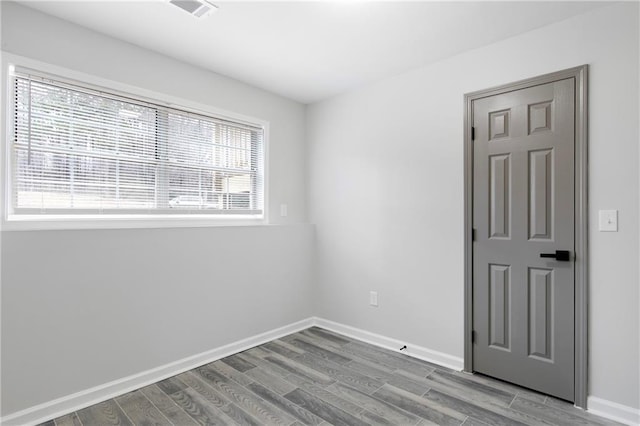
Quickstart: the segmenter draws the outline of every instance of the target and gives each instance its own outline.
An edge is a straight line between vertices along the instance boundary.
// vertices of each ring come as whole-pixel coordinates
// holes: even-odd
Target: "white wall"
[[[638,122],[639,58],[638,3],[613,5],[388,79],[363,89],[308,107],[307,130],[309,157],[310,218],[317,228],[317,278],[315,311],[322,317],[460,357],[463,357],[463,94],[514,81],[583,64],[590,64],[589,101],[589,204],[590,226],[589,395],[640,409],[639,227]],[[596,227],[598,209],[619,209],[619,233],[599,233]],[[368,307],[369,290],[378,290],[380,307]]]
[[[307,222],[304,128],[305,109],[303,105],[116,40],[10,2],[2,2],[2,50],[61,67],[268,121],[270,125],[269,202],[272,226],[203,228],[2,232],[2,384],[2,411],[3,415],[209,350],[311,316],[311,269],[313,229]],[[279,203],[288,203],[289,216],[283,219],[279,215]]]

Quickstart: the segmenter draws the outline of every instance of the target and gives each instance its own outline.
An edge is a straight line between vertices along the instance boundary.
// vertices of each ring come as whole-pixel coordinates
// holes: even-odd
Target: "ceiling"
[[[22,0],[24,5],[128,42],[244,82],[303,103],[312,103],[386,77],[583,13],[607,3],[574,1],[564,2],[445,2],[361,1],[271,2],[218,1],[218,12],[200,20],[163,0],[135,1],[42,1]]]

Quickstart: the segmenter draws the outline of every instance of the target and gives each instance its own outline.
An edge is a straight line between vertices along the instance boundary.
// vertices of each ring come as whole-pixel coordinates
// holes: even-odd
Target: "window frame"
[[[263,225],[268,223],[268,185],[269,121],[235,113],[212,106],[163,93],[76,71],[2,52],[2,68],[0,76],[3,82],[2,111],[2,123],[0,133],[5,136],[2,141],[2,151],[5,155],[1,162],[3,182],[0,186],[3,201],[1,230],[8,230],[87,229],[193,227]],[[123,213],[93,214],[70,213],[60,214],[17,214],[13,212],[12,196],[13,188],[12,154],[14,135],[13,113],[15,108],[14,97],[15,92],[14,75],[16,69],[33,73],[40,76],[64,83],[99,91],[130,99],[134,102],[141,102],[179,110],[189,113],[237,123],[263,129],[261,162],[262,166],[262,214],[227,214],[199,212],[179,213],[132,213],[128,211]]]

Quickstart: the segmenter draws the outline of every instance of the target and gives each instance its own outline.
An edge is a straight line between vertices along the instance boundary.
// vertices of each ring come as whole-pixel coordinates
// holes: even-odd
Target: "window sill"
[[[268,224],[264,216],[250,215],[217,216],[192,214],[186,215],[173,215],[111,215],[107,217],[85,216],[53,216],[29,215],[11,216],[3,221],[1,231],[56,230],[97,229],[128,229],[202,227],[258,226]]]

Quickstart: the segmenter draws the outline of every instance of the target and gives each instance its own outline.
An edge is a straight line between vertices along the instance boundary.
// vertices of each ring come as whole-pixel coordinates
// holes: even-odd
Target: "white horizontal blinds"
[[[262,129],[181,111],[26,74],[18,74],[15,78],[15,86],[12,200],[14,213],[64,214],[76,212],[89,213],[235,213],[256,214],[262,212],[261,181]]]
[[[15,208],[45,211],[61,209],[148,209],[155,207],[155,111],[151,108],[105,97],[90,92],[73,90],[53,83],[24,76],[15,79],[15,126],[13,191]]]
[[[258,145],[261,141],[262,130],[243,126],[203,116],[175,110],[160,111],[161,137],[167,139],[166,172],[170,208],[184,209],[196,206],[201,209],[211,209],[241,212],[259,210],[261,203],[257,196],[258,164]]]

